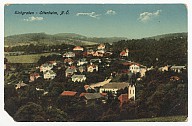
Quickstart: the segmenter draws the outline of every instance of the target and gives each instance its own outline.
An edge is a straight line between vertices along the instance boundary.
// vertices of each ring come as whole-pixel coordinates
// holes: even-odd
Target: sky
[[[188,32],[187,13],[187,7],[183,4],[13,4],[9,5],[4,5],[4,32],[5,36],[13,35],[17,34],[34,33],[38,33],[43,32],[48,34],[67,33],[74,33],[83,35],[89,37],[126,37],[132,39],[142,38],[147,37],[169,33],[173,33]],[[42,13],[42,12],[55,12],[58,14]],[[64,10],[64,14],[60,13]],[[30,10],[30,14],[24,12],[29,12]]]

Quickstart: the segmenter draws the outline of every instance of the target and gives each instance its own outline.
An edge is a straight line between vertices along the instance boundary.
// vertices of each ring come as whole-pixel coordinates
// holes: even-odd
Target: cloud
[[[77,13],[76,16],[89,16],[90,17],[99,19],[99,16],[102,14],[97,14],[94,12],[90,12],[92,13]]]
[[[153,18],[157,17],[158,16],[159,16],[162,11],[163,10],[158,10],[155,12],[145,12],[141,13],[138,19],[139,20],[142,22],[146,22],[152,19]]]
[[[34,21],[40,21],[45,19],[42,17],[37,17],[31,16],[33,17],[29,17],[26,19],[23,20],[26,21],[31,22]]]
[[[106,10],[108,11],[104,14],[109,15],[115,15],[117,13],[113,10]]]

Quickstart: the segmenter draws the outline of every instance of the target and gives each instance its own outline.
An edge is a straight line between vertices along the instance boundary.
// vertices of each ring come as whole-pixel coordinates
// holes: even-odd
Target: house
[[[73,51],[84,51],[83,47],[77,46],[73,48]]]
[[[101,100],[101,101],[105,99],[103,95],[100,93],[81,93],[80,96],[83,101],[87,104],[95,103],[100,100]]]
[[[100,49],[101,50],[97,50],[96,52],[102,54],[106,53],[105,52],[104,50]]]
[[[104,50],[105,49],[105,45],[103,44],[99,44],[101,45],[98,45],[97,49],[100,50]]]
[[[105,55],[106,56],[110,56],[114,53],[110,52],[105,52],[104,56]]]
[[[51,70],[47,70],[49,71],[44,72],[44,79],[51,79],[51,80],[55,78],[56,77],[56,73]]]
[[[90,63],[87,67],[87,72],[91,72],[98,71],[98,65],[96,65],[92,63]]]
[[[164,72],[164,71],[168,71],[169,69],[169,65],[167,65],[165,66],[161,67],[157,70]]]
[[[16,90],[21,88],[22,87],[29,86],[26,84],[22,82],[24,81],[22,81],[17,84],[15,84],[15,88]]]
[[[56,66],[57,64],[57,62],[55,61],[49,61],[49,64],[53,64],[51,65]]]
[[[144,77],[147,70],[147,67],[141,66],[140,67],[140,77]]]
[[[64,63],[66,63],[70,65],[72,65],[74,63],[73,59],[69,58],[65,58],[67,59],[64,59]]]
[[[131,63],[133,64],[129,66],[129,68],[130,72],[135,73],[141,72],[140,71],[140,64],[136,63]]]
[[[87,55],[93,55],[94,52],[93,49],[89,49],[88,51],[87,49]]]
[[[170,79],[170,81],[177,81],[181,79],[177,76],[171,76]]]
[[[101,63],[102,62],[101,59],[97,58],[99,59],[91,59],[90,62],[93,63]]]
[[[36,79],[40,77],[39,73],[31,73],[30,76],[30,80],[28,81],[32,82],[36,80]]]
[[[99,92],[101,93],[106,92],[112,92],[114,94],[118,93],[117,92],[117,90],[124,89],[126,87],[128,87],[128,83],[122,82],[113,82],[106,84],[100,88]]]
[[[40,67],[40,72],[44,72],[43,73],[52,69],[53,67],[53,65],[52,64],[44,63],[46,64],[42,64]]]
[[[127,47],[126,49],[121,52],[120,51],[120,56],[123,57],[128,57],[128,56],[129,51]]]
[[[120,60],[120,64],[122,64],[123,66],[129,67],[129,70],[131,73],[137,73],[140,72],[140,68],[142,67],[139,63],[135,63],[135,62],[127,61],[123,59],[122,60]],[[144,66],[143,67],[144,67]]]
[[[93,84],[90,85],[90,88],[94,89],[98,87],[102,87],[107,84],[112,80],[110,77],[109,79],[105,79],[104,81]]]
[[[85,59],[87,58],[81,58],[83,59],[79,59],[77,62],[77,66],[81,66],[88,63],[89,62]]]
[[[78,92],[70,91],[64,91],[59,95],[62,96],[75,96],[77,93]]]
[[[85,92],[86,91],[89,89],[91,89],[89,85],[84,85]]]
[[[71,58],[75,57],[75,53],[71,52],[67,52],[63,54],[63,57],[70,58]]]
[[[78,96],[81,97],[85,95],[85,94],[89,94],[87,93],[83,92]]]
[[[147,68],[147,71],[153,70],[155,68],[152,66],[149,68]]]
[[[82,82],[86,80],[86,76],[84,75],[74,75],[71,77],[73,82]]]
[[[101,53],[97,51],[95,52],[91,55],[98,57],[103,57],[104,55],[104,53]]]
[[[169,69],[175,72],[181,73],[182,71],[183,70],[187,68],[184,66],[173,66]]]
[[[85,67],[84,66],[80,66],[78,69],[80,73],[83,73],[85,71]]]
[[[65,76],[68,77],[72,75],[76,72],[77,72],[76,67],[68,67],[65,72]]]

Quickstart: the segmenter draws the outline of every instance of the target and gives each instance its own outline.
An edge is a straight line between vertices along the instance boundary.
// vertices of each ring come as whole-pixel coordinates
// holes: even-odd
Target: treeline
[[[124,40],[114,43],[113,44],[113,50],[118,54],[123,49],[128,48],[130,52],[129,51],[129,55],[128,59],[134,61],[138,62],[149,67],[152,66],[163,66],[168,64],[171,65],[186,65],[187,63],[187,38],[177,37],[178,38],[166,39],[162,39],[158,40],[152,39],[142,39]]]
[[[54,45],[49,45],[41,44],[37,45],[31,44],[29,45],[16,46],[12,47],[5,47],[4,51],[5,50],[7,52],[13,52],[22,51],[26,53],[24,54],[36,53],[51,52],[62,52],[66,50],[71,50],[76,46],[68,44]]]

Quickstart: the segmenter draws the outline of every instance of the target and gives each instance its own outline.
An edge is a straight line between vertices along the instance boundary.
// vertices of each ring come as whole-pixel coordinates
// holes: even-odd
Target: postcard
[[[4,4],[4,106],[4,110],[16,123],[19,122],[126,122],[127,125],[132,122],[188,122],[188,24],[188,10],[186,4],[130,4],[126,3],[112,4],[65,4],[18,4]]]

